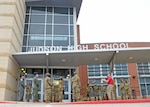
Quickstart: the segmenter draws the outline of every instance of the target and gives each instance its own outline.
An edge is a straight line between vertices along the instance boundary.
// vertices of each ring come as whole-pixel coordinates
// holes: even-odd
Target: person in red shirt
[[[107,88],[107,92],[109,100],[114,100],[115,98],[113,90],[114,87],[113,82],[113,77],[112,79],[110,72],[107,76],[107,79],[102,78],[104,79],[100,79],[108,84]]]

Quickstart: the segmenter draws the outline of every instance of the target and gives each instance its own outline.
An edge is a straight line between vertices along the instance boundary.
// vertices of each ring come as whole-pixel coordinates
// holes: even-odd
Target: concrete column
[[[16,62],[12,56],[13,53],[19,52],[21,51],[23,36],[24,23],[25,15],[25,0],[0,0],[0,101],[5,101],[3,100],[11,101],[16,100],[17,84],[17,79],[20,69],[19,65]]]

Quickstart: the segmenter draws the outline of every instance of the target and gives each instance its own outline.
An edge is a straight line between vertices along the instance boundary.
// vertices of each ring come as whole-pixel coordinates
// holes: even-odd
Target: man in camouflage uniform
[[[99,100],[99,89],[98,85],[94,85],[93,87],[94,95],[95,100]]]
[[[106,86],[102,86],[100,87],[101,95],[102,100],[105,100],[106,98]]]
[[[56,80],[54,80],[53,85],[53,98],[54,102],[59,102],[59,98],[60,90],[60,83],[58,79]]]
[[[124,87],[125,91],[125,99],[131,99],[131,93],[130,84],[128,80],[126,80],[125,83]]]
[[[87,84],[86,89],[86,99],[87,101],[91,101],[91,97],[90,92],[91,94],[91,89],[92,87],[88,85],[90,84]]]
[[[62,77],[60,77],[59,84],[60,93],[59,94],[59,102],[63,102],[62,101],[64,94],[64,86],[65,88],[64,82]]]
[[[38,72],[34,72],[33,85],[33,102],[39,102],[39,98],[38,94],[39,86],[38,76]]]
[[[29,83],[26,88],[26,98],[27,102],[29,102],[31,98],[31,83]]]
[[[119,85],[121,97],[122,100],[125,99],[125,84],[122,78],[120,81],[120,87]]]
[[[50,77],[50,73],[46,73],[46,76],[44,82],[44,90],[45,94],[44,97],[45,95],[44,99],[46,103],[53,101],[52,100],[52,85]]]
[[[74,75],[71,80],[72,84],[72,88],[73,98],[72,96],[73,100],[74,101],[79,101],[80,99],[80,89],[81,85],[79,76],[78,76],[77,72],[74,72]]]

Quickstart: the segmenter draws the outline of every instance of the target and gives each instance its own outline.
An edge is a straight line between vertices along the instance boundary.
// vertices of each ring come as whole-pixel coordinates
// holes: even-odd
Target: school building
[[[120,94],[118,87],[119,85],[119,78],[130,79],[131,89],[136,92],[137,97],[142,97],[142,92],[145,92],[146,96],[150,95],[150,54],[150,42],[146,43],[137,42],[135,43],[104,43],[82,44],[80,42],[80,26],[76,24],[79,14],[82,3],[82,0],[0,0],[0,67],[0,100],[9,101],[15,101],[17,97],[17,88],[18,78],[21,72],[20,72],[23,67],[27,75],[25,81],[25,85],[33,82],[33,72],[37,71],[39,74],[39,81],[40,87],[39,94],[39,98],[41,102],[44,100],[44,96],[43,81],[46,72],[50,72],[52,81],[59,78],[60,76],[63,77],[65,84],[65,93],[63,101],[70,102],[72,98],[71,93],[71,79],[74,71],[78,71],[81,81],[82,86],[81,89],[81,95],[83,99],[85,95],[85,88],[87,83],[94,84],[102,85],[106,85],[99,80],[102,78],[106,78],[107,73],[111,71],[113,72],[113,76],[116,80],[117,90],[117,95],[119,98]],[[26,96],[24,96],[24,101],[26,101]]]

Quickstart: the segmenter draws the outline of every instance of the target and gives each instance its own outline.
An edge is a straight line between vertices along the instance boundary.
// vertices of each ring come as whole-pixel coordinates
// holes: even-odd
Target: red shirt
[[[107,80],[108,80],[107,84],[113,84],[113,80],[111,76],[108,76]]]

